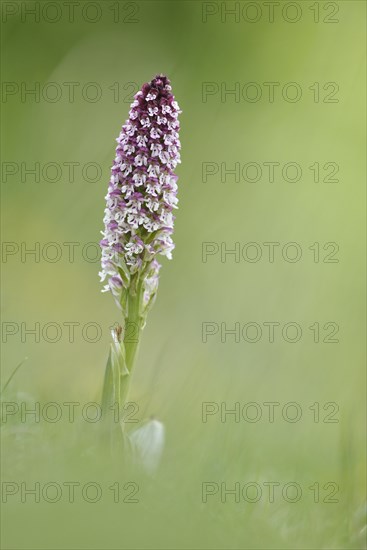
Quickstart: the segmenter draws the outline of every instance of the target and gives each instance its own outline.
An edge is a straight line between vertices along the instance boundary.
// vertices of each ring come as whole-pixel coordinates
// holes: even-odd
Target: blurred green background
[[[2,399],[88,403],[99,398],[110,339],[109,328],[120,318],[111,296],[102,294],[93,244],[82,254],[85,244],[99,242],[115,139],[128,113],[132,92],[161,71],[168,75],[181,110],[182,164],[178,167],[180,208],[176,214],[174,261],[163,262],[158,297],[144,332],[130,398],[138,404],[140,421],[153,415],[166,425],[166,443],[161,465],[154,480],[141,475],[139,504],[111,504],[110,496],[98,503],[21,504],[17,496],[3,504],[3,548],[361,548],[365,537],[365,370],[364,262],[365,146],[365,2],[351,1],[278,3],[271,23],[266,2],[222,2],[166,1],[106,2],[76,2],[73,18],[66,2],[2,2],[2,69],[2,237],[3,243],[2,386],[23,357],[28,357]],[[86,465],[79,430],[90,429],[66,423],[14,424],[5,426],[3,480],[56,480],[116,478],[116,472],[96,454]],[[202,483],[264,482],[299,482],[304,492],[299,502],[290,503],[278,496],[274,502],[236,503],[233,497],[221,503],[220,492],[202,503]],[[202,402],[225,403],[228,408],[256,401],[264,416],[256,423],[213,415],[202,423]],[[202,261],[202,247],[207,241],[232,248],[254,242],[261,246],[262,258],[254,263],[228,255],[222,263],[220,252]],[[221,343],[220,324],[230,327],[256,321],[262,328],[262,337],[255,344],[229,336]],[[254,183],[229,175],[221,181],[221,162],[228,169],[251,162],[261,165],[262,177]],[[339,484],[338,503],[315,503],[308,487],[317,482]],[[297,402],[303,413],[298,423],[285,422],[280,410],[288,402]],[[292,321],[302,328],[301,340],[291,344],[282,337],[281,328]],[[297,242],[303,257],[295,264],[284,259],[280,250],[289,242]],[[56,242],[63,252],[58,262],[45,261],[42,253],[45,243]],[[280,169],[291,161],[303,170],[298,182],[286,181]],[[62,328],[60,340],[54,343],[42,336],[42,328],[52,321]],[[250,102],[241,93],[248,82],[256,82],[263,93],[258,102]],[[102,332],[94,343],[83,340],[82,326],[97,322]],[[283,98],[282,89],[289,82],[296,83],[303,95],[296,103]],[[339,405],[335,423],[324,422],[327,402]],[[201,342],[204,322],[217,323],[218,333]],[[52,166],[45,178],[42,169],[48,163],[58,163],[62,174],[53,182]],[[279,322],[274,343],[269,343],[265,322]],[[280,402],[273,424],[267,418],[266,402]],[[40,341],[24,333],[21,322],[30,330],[38,321],[41,328]],[[22,246],[33,248],[40,242],[41,257],[20,255]],[[340,326],[335,344],[322,341],[331,331],[329,322]],[[334,248],[322,249],[326,243],[337,243],[336,263],[322,261]],[[278,242],[273,263],[269,262],[265,242]],[[82,168],[91,161],[101,168],[96,177],[92,167],[86,179]],[[280,163],[270,183],[265,162]],[[337,182],[323,181],[332,168],[338,164]],[[319,402],[321,420],[316,423],[309,407]],[[310,326],[320,323],[320,342],[315,344]],[[65,463],[69,444],[81,458]],[[65,323],[79,323],[71,343]],[[265,82],[278,82],[272,103]],[[206,163],[214,163],[215,174],[202,178]],[[39,181],[25,171],[40,163]],[[71,263],[65,243],[78,243]],[[64,163],[77,163],[73,182]],[[320,165],[320,181],[316,183],[310,166]],[[313,243],[320,243],[320,261],[314,261]],[[67,83],[74,83],[75,99],[70,102]],[[90,461],[101,469],[92,477]],[[39,21],[26,10],[39,9]],[[130,480],[121,464],[122,481]],[[202,96],[210,82],[212,95]],[[36,95],[23,93],[36,85]],[[236,88],[242,95],[224,94]],[[49,99],[62,90],[57,102]],[[102,96],[93,102],[94,89]],[[86,338],[95,338],[92,327]]]

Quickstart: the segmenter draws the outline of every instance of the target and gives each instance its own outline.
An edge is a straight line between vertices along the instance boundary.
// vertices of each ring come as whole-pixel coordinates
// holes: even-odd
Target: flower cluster
[[[171,258],[171,253],[174,247],[172,237],[174,218],[173,211],[177,206],[177,176],[173,173],[180,160],[180,148],[178,115],[181,111],[171,92],[170,82],[164,75],[158,75],[136,94],[129,113],[129,118],[123,126],[117,141],[116,156],[112,168],[106,203],[103,237],[101,242],[102,254],[102,263],[101,280],[108,282],[102,291],[111,291],[119,304],[122,290],[129,288],[131,277],[136,273],[144,277],[144,302],[148,303],[157,290],[160,265],[155,257],[159,254]]]

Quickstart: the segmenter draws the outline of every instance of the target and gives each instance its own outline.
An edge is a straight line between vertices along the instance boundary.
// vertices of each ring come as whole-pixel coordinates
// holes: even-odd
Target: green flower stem
[[[143,293],[144,293],[143,285],[141,280],[132,278],[130,287],[126,294],[126,308],[124,308],[127,313],[124,320],[124,337],[123,341],[120,340],[122,327],[117,327],[113,332],[113,342],[111,343],[109,355],[106,368],[102,398],[102,407],[106,421],[106,426],[110,426],[111,430],[114,432],[112,424],[116,424],[116,407],[118,407],[117,412],[120,419],[122,415],[124,406],[127,401],[133,369],[137,355],[143,325],[142,310]],[[121,429],[124,429],[123,422],[120,422]]]
[[[132,373],[134,366],[139,346],[142,328],[141,305],[143,295],[143,291],[141,283],[136,286],[136,288],[129,292],[128,299],[128,314],[125,320],[125,331],[123,343],[125,354],[125,363],[128,374],[123,374],[120,378],[121,381],[119,405],[121,410],[126,402],[130,385]]]
[[[128,301],[128,315],[125,322],[125,332],[124,341],[126,356],[126,364],[130,373],[132,371],[139,345],[142,324],[141,313],[140,315],[142,295],[141,285],[137,288],[136,295],[129,294]]]

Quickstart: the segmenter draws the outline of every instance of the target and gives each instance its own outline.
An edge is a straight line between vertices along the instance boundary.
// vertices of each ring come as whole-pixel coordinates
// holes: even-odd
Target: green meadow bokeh
[[[288,9],[282,1],[270,21],[266,3],[173,1],[91,2],[80,1],[71,18],[66,3],[35,2],[2,2],[2,51],[2,386],[22,359],[27,358],[2,397],[5,402],[84,403],[99,400],[110,340],[110,327],[121,319],[111,296],[101,293],[97,251],[115,142],[135,91],[158,73],[167,73],[181,109],[182,164],[178,168],[180,201],[175,226],[173,261],[163,261],[157,300],[144,331],[130,395],[139,408],[139,422],[153,416],[165,425],[165,448],[159,470],[153,478],[109,462],[105,454],[89,451],[82,438],[97,437],[89,422],[22,422],[16,414],[3,426],[3,481],[16,483],[94,481],[105,487],[135,479],[140,488],[138,504],[113,503],[110,489],[96,505],[84,501],[22,502],[18,491],[2,508],[2,545],[8,549],[105,548],[363,548],[365,537],[365,217],[365,3],[360,1],[318,2],[300,1]],[[258,503],[221,494],[221,482],[232,488],[237,483],[257,482],[264,492]],[[280,492],[289,481],[302,486],[302,497],[296,502],[287,501]],[[268,502],[265,481],[281,484],[275,502]],[[203,482],[219,489],[203,502]],[[249,416],[224,415],[238,404]],[[320,483],[320,502],[315,502],[309,486]],[[204,403],[211,403],[213,413],[203,422]],[[276,403],[274,422],[269,421],[268,403]],[[337,502],[328,502],[326,496],[337,486]],[[39,22],[25,9],[40,9]],[[29,331],[39,322],[39,341]],[[274,343],[269,339],[269,323],[274,323]],[[274,262],[268,258],[274,242]]]

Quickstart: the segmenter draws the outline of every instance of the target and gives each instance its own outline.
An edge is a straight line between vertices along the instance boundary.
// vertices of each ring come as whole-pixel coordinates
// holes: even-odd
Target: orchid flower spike
[[[129,118],[123,126],[117,141],[116,155],[112,168],[105,209],[103,238],[100,243],[102,250],[102,260],[101,281],[107,281],[103,291],[110,291],[126,316],[127,295],[130,291],[135,292],[139,282],[142,289],[142,316],[145,317],[146,312],[153,302],[157,291],[160,265],[156,256],[161,255],[171,259],[174,246],[172,239],[174,220],[173,210],[177,208],[177,179],[175,169],[180,160],[179,122],[177,117],[181,111],[171,91],[170,82],[166,76],[158,75],[150,82],[145,84],[136,94],[129,113]]]

